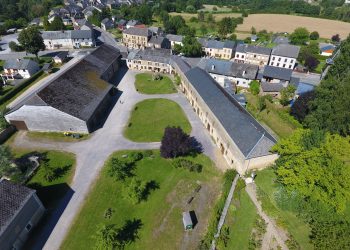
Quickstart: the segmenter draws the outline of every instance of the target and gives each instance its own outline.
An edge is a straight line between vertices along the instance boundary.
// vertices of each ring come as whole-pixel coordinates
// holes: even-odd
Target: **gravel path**
[[[89,192],[91,186],[98,176],[101,169],[107,159],[113,152],[126,149],[156,149],[160,147],[160,142],[148,143],[137,143],[129,141],[123,137],[123,130],[126,125],[132,110],[135,104],[145,99],[154,98],[166,98],[177,102],[183,109],[192,127],[192,135],[203,145],[203,153],[209,156],[214,162],[219,164],[219,169],[227,169],[227,166],[216,152],[216,148],[206,130],[188,102],[184,96],[180,93],[165,95],[145,95],[137,93],[134,87],[134,80],[137,72],[128,70],[118,85],[118,89],[122,91],[122,94],[118,101],[113,108],[102,128],[94,132],[90,138],[86,140],[71,143],[65,142],[54,142],[42,140],[38,141],[34,141],[27,138],[24,133],[19,133],[12,146],[26,148],[38,148],[56,150],[63,150],[71,152],[76,155],[76,169],[71,188],[57,210],[45,226],[33,249],[41,249],[54,250],[59,248],[67,233],[72,222],[79,211],[83,203]]]

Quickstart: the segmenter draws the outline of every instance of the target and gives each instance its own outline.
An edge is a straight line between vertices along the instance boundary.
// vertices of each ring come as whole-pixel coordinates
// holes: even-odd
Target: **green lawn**
[[[175,87],[172,81],[168,76],[162,75],[162,79],[160,80],[155,80],[153,79],[153,75],[149,73],[141,73],[136,75],[135,86],[138,92],[145,94],[168,94],[175,93],[177,92]]]
[[[244,249],[248,249],[249,242],[252,231],[254,227],[256,218],[258,217],[256,209],[250,198],[244,189],[237,193],[237,197],[233,200],[230,206],[229,211],[226,218],[225,225],[229,226],[230,230],[229,239],[228,244],[226,249],[235,249],[239,250]]]
[[[278,225],[286,229],[294,238],[299,244],[301,249],[313,249],[313,246],[309,243],[309,239],[310,229],[308,225],[299,218],[292,212],[283,210],[277,206],[276,202],[274,197],[278,187],[275,182],[276,176],[273,169],[265,169],[265,170],[257,172],[257,176],[255,182],[258,187],[259,199],[261,200],[263,209],[266,213],[276,219]]]
[[[145,157],[136,163],[135,176],[145,181],[153,181],[157,183],[159,188],[151,191],[146,201],[142,201],[136,205],[124,196],[124,185],[121,181],[117,181],[108,175],[108,169],[110,165],[110,159],[106,164],[86,200],[79,215],[75,220],[66,238],[61,247],[62,250],[87,249],[93,249],[95,245],[94,235],[99,225],[103,224],[108,225],[115,224],[118,228],[122,226],[126,220],[141,219],[141,226],[138,232],[138,239],[126,246],[126,249],[181,249],[181,241],[185,234],[182,222],[182,212],[194,209],[200,222],[203,233],[207,230],[205,222],[209,216],[212,206],[219,194],[219,187],[222,174],[217,171],[211,161],[205,155],[199,155],[191,160],[202,164],[204,170],[200,173],[190,172],[184,169],[175,168],[171,165],[171,161],[161,158],[158,151],[153,151],[154,157]],[[189,206],[186,202],[194,191],[197,181],[201,183],[202,188]],[[111,157],[122,157],[131,152],[129,151],[115,152]],[[109,207],[113,210],[111,218],[105,218],[104,214]],[[195,249],[197,242],[193,246],[190,241],[187,249]],[[200,226],[188,235],[196,233]],[[208,200],[201,200],[202,196],[206,196]]]
[[[27,132],[26,134],[28,138],[34,139],[37,140],[43,140],[41,139],[56,141],[71,142],[85,140],[89,138],[89,134],[79,134],[80,138],[74,138],[71,136],[67,136],[62,133],[56,132]]]
[[[143,101],[136,104],[130,118],[127,126],[123,134],[129,139],[133,141],[140,142],[156,142],[160,141],[164,133],[164,129],[168,126],[179,126],[187,133],[191,133],[191,126],[187,119],[185,114],[181,108],[178,104],[172,101],[165,99],[148,99]]]
[[[302,126],[292,117],[288,114],[288,108],[284,108],[276,104],[270,103],[267,101],[267,105],[266,109],[261,112],[258,112],[257,107],[258,96],[255,96],[249,93],[246,94],[248,103],[247,110],[260,122],[267,125],[278,137],[282,138],[287,137],[297,128]]]
[[[69,185],[71,182],[74,174],[75,160],[75,155],[66,152],[56,151],[43,151],[39,153],[41,153],[45,156],[47,160],[50,167],[54,168],[57,174],[57,178],[50,182],[44,178],[44,172],[43,165],[41,165],[33,177],[28,181],[27,185],[36,189],[39,197],[42,202],[47,209],[52,209],[56,206],[59,201],[66,193],[69,189]]]

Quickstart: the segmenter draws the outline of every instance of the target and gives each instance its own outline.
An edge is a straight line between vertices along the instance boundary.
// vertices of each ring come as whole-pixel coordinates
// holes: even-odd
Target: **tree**
[[[23,50],[22,46],[21,46],[15,42],[13,41],[12,40],[9,44],[9,48],[12,49],[10,50],[16,52],[23,51]]]
[[[300,52],[298,56],[298,61],[304,63],[307,57],[311,56],[315,57],[318,56],[319,52],[319,47],[317,42],[310,42],[309,45],[305,46],[302,46]]]
[[[56,174],[55,169],[51,166],[50,166],[48,161],[45,161],[43,164],[42,168],[43,170],[43,175],[46,181],[51,182],[56,178]]]
[[[203,37],[206,33],[207,34],[208,31],[206,25],[205,24],[201,24],[200,29],[202,35]]]
[[[250,92],[254,95],[258,95],[260,91],[260,85],[258,81],[257,80],[253,80],[249,85]]]
[[[252,26],[251,29],[251,34],[256,34],[257,33],[256,28]]]
[[[198,57],[202,55],[202,46],[194,36],[185,36],[183,39],[183,46],[181,51],[185,54],[184,55],[188,57]]]
[[[125,161],[122,161],[117,158],[112,158],[111,160],[110,167],[108,170],[108,172],[109,176],[114,178],[118,181],[123,181],[127,178],[133,176],[134,165]]]
[[[298,27],[300,28],[296,28],[292,34],[290,36],[291,42],[292,44],[301,45],[306,44],[306,43],[309,39],[309,33],[307,29],[306,28]]]
[[[333,35],[331,38],[332,41],[335,42],[340,42],[340,38],[339,34],[335,34],[337,35]]]
[[[345,210],[346,204],[350,197],[350,165],[346,160],[350,154],[350,137],[342,137],[338,135],[325,134],[321,131],[317,130],[308,130],[298,129],[289,137],[282,140],[272,148],[281,156],[276,162],[276,173],[278,177],[278,181],[286,188],[288,192],[295,191],[301,195],[310,202],[314,201],[319,202],[333,211],[341,212]]]
[[[55,16],[53,20],[49,25],[49,30],[54,31],[56,31],[65,30],[66,28],[62,20],[59,16]]]
[[[224,226],[221,231],[218,241],[218,245],[221,246],[222,246],[222,248],[226,248],[228,246],[228,242],[230,238],[229,236],[230,232],[230,230],[228,226]],[[221,247],[219,248],[221,249]]]
[[[262,112],[265,108],[266,110],[266,100],[264,96],[259,96],[257,104],[257,109],[258,107],[259,112]]]
[[[37,58],[38,60],[38,52],[45,49],[45,45],[43,41],[43,39],[38,28],[34,26],[31,26],[27,28],[23,30],[22,30],[18,37],[18,40],[28,54],[29,53],[34,54]]]
[[[316,31],[312,31],[314,32],[311,32],[309,37],[311,40],[315,40],[319,39],[319,33]]]
[[[127,185],[125,189],[127,198],[129,198],[133,204],[136,204],[141,202],[145,197],[145,193],[147,188],[147,184],[146,182],[136,178],[132,178],[130,182]]]
[[[95,248],[98,250],[112,250],[116,248],[119,248],[121,245],[118,239],[117,230],[116,226],[113,224],[111,225],[104,225],[100,226],[100,227],[94,236],[95,242]]]
[[[10,148],[4,145],[0,145],[0,176],[4,176],[9,174],[11,169],[11,165],[13,158]]]
[[[284,106],[288,105],[293,97],[295,93],[296,89],[297,88],[293,85],[288,85],[287,87],[282,89],[281,92],[281,96],[280,103]]]
[[[170,16],[169,20],[168,21],[164,23],[164,26],[166,33],[173,34],[178,34],[178,32],[180,29],[181,28],[187,26],[185,21],[182,16]]]
[[[218,32],[220,36],[225,37],[227,36],[227,34],[233,33],[235,28],[236,28],[237,24],[234,18],[226,17],[223,18],[223,19],[218,22]]]
[[[51,30],[50,29],[50,22],[48,21],[48,17],[46,16],[44,16],[43,21],[43,27],[45,31]]]
[[[198,14],[198,20],[202,22],[204,21],[205,17],[205,15],[203,11],[199,11]]]
[[[160,148],[161,156],[165,158],[174,158],[179,156],[183,156],[188,154],[195,149],[194,148],[190,136],[183,132],[183,130],[179,127],[167,127],[165,130],[164,135],[161,141],[161,146]]]
[[[317,67],[320,62],[317,58],[311,55],[310,55],[306,57],[304,65],[309,71],[313,71]]]
[[[303,122],[306,116],[309,114],[310,110],[309,106],[310,102],[311,101],[315,99],[315,91],[310,91],[305,93],[304,93],[297,98],[293,104],[290,110],[290,114],[296,118],[299,122]]]

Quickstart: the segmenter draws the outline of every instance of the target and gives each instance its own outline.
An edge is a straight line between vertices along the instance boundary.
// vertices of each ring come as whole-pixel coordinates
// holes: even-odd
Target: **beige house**
[[[199,41],[202,45],[203,52],[204,52],[206,56],[213,57],[219,59],[223,59],[230,60],[233,56],[235,51],[236,43],[232,41],[227,41],[223,42],[214,40],[211,40],[199,39]]]
[[[261,66],[267,65],[268,64],[271,52],[271,50],[272,49],[258,46],[251,45],[241,44],[237,46],[235,54],[234,61],[238,63],[246,63]]]
[[[152,33],[148,28],[144,28],[132,27],[123,31],[123,43],[126,47],[130,48],[139,49],[144,48],[148,46],[148,42],[152,35]]]
[[[173,73],[171,65],[170,66],[171,51],[170,49],[148,48],[143,49],[145,50],[136,50],[129,53],[127,60],[127,65],[129,69],[141,70],[148,71],[164,73],[170,74]]]

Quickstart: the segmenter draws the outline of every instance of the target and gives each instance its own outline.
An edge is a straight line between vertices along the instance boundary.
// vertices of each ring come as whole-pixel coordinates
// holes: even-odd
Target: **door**
[[[16,121],[10,120],[10,124],[14,125],[17,129],[18,130],[28,130],[26,123],[23,121]]]

